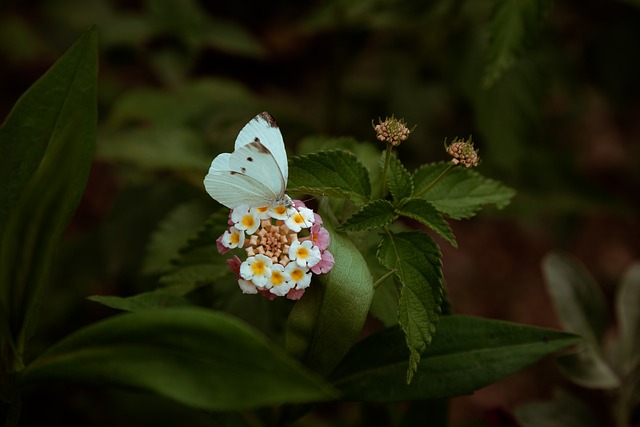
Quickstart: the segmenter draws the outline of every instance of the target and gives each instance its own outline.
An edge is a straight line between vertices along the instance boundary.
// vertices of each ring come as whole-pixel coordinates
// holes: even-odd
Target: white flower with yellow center
[[[237,230],[244,230],[249,235],[253,234],[258,228],[260,224],[260,222],[256,208],[250,208],[247,206],[239,206],[233,210],[231,217],[233,223]]]
[[[302,242],[296,240],[289,246],[289,257],[291,261],[295,261],[295,263],[301,267],[312,267],[318,263],[321,259],[321,254],[319,248],[313,245],[313,244],[309,239]]]
[[[279,204],[272,205],[269,209],[269,217],[279,220],[285,220],[294,213],[296,212],[294,208],[290,207],[283,203]]]
[[[300,207],[300,208],[287,218],[286,217],[285,223],[289,229],[297,233],[303,228],[310,228],[315,221],[314,214],[312,210],[304,207]]]
[[[301,267],[293,262],[288,264],[285,268],[285,273],[287,273],[290,278],[289,282],[292,288],[294,285],[296,289],[302,289],[307,288],[310,284],[312,273],[305,267]]]
[[[233,226],[228,229],[228,230],[224,232],[221,241],[224,246],[231,249],[241,247],[244,245],[245,237],[244,231],[238,229]]]
[[[270,291],[272,293],[279,296],[284,296],[296,284],[290,282],[290,278],[289,274],[285,271],[285,267],[280,264],[273,264],[271,271],[271,276],[266,286]]]
[[[271,277],[272,263],[271,259],[266,256],[261,254],[256,255],[248,258],[240,265],[240,275],[243,279],[252,281],[254,285],[260,288],[265,288]]]
[[[271,218],[270,213],[271,206],[265,206],[263,207],[259,207],[255,208],[259,219],[262,220]]]

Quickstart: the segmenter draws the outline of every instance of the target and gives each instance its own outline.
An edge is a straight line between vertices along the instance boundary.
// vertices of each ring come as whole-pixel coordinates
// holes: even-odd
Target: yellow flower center
[[[304,224],[305,222],[304,218],[303,217],[300,213],[298,213],[294,215],[293,220],[296,224]]]
[[[287,209],[286,206],[282,205],[281,205],[274,208],[274,213],[275,211],[278,215],[282,215],[285,214]]]
[[[262,214],[268,211],[269,207],[267,205],[266,207],[262,207],[256,208],[256,209],[258,213],[258,214]]]
[[[255,261],[252,265],[252,270],[254,275],[258,275],[259,276],[264,275],[264,274],[266,270],[266,265],[264,261]]]
[[[302,279],[304,275],[304,273],[299,269],[294,269],[291,273],[291,277],[293,280],[294,281],[298,281]]]
[[[242,223],[245,227],[250,228],[252,228],[254,225],[255,224],[254,219],[252,215],[247,215],[242,218]]]
[[[296,252],[297,258],[301,259],[305,259],[308,257],[309,253],[308,249],[304,248],[306,247],[301,247],[296,250]]]
[[[239,234],[237,233],[232,233],[230,237],[230,241],[232,244],[237,245],[239,242]]]
[[[271,282],[273,286],[278,286],[283,284],[284,283],[284,279],[281,273],[277,271],[272,271],[272,273]]]

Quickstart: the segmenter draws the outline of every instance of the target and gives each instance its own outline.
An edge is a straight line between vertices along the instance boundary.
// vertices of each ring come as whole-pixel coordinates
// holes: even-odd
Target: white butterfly
[[[268,112],[262,112],[245,125],[236,139],[233,153],[223,153],[214,158],[207,174],[204,179],[204,187],[213,199],[231,209],[244,205],[251,207],[261,207],[283,205],[287,207],[293,207],[293,202],[285,193],[288,176],[288,165],[286,152],[282,135],[274,118]]]

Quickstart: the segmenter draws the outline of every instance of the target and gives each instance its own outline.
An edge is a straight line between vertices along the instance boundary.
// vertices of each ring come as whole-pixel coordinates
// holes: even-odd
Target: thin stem
[[[385,159],[380,187],[380,198],[383,198],[385,196],[386,188],[386,178],[388,171],[390,161],[391,157],[392,147],[393,147],[391,143],[387,142],[386,146]]]
[[[451,163],[444,171],[429,184],[421,190],[415,194],[414,193],[414,197],[418,197],[429,191],[432,188],[443,178],[448,174],[455,165],[455,164]]]
[[[392,269],[379,278],[373,285],[374,290],[376,290],[386,279],[397,271],[396,269]]]

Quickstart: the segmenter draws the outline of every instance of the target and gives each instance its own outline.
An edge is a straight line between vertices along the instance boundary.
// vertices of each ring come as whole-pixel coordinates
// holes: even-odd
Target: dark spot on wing
[[[254,147],[258,152],[266,154],[271,154],[271,153],[264,145],[259,142],[255,142],[255,141],[247,145],[250,145]]]
[[[253,142],[260,143],[260,139],[257,137],[256,136]]]
[[[247,157],[247,161],[252,162],[253,162],[253,158],[251,157]]]
[[[241,172],[234,171],[230,171],[228,172],[232,175],[238,174]]]
[[[244,167],[241,168],[242,173],[246,173],[246,168]]]
[[[267,112],[263,112],[258,115],[258,116],[265,120],[269,125],[271,127],[278,127],[276,120]]]

